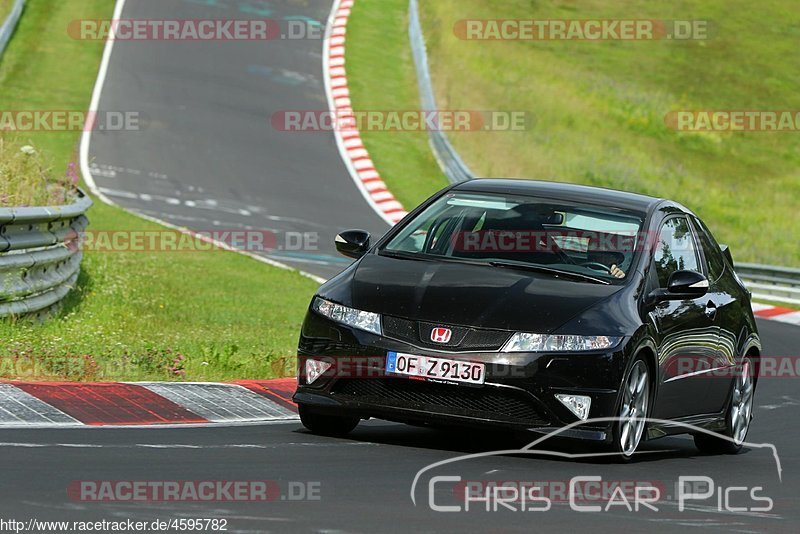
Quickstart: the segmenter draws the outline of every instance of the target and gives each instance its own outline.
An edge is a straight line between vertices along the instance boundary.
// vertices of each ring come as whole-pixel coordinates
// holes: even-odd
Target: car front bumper
[[[384,419],[415,424],[450,425],[548,433],[580,420],[554,396],[559,393],[589,396],[591,400],[590,419],[616,416],[617,396],[627,360],[627,339],[612,351],[596,351],[580,353],[506,353],[495,351],[466,352],[434,350],[348,327],[309,312],[303,327],[298,352],[298,387],[294,401],[322,413]],[[485,384],[478,386],[416,380],[385,373],[386,356],[389,351],[482,363],[486,365]],[[561,432],[561,436],[603,441],[609,439],[610,424],[589,422]],[[308,358],[329,362],[333,365],[310,385],[305,378],[305,363]]]

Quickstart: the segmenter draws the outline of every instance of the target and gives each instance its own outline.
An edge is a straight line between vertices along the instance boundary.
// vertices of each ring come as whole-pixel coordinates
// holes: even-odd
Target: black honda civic
[[[448,187],[423,203],[375,244],[365,231],[351,230],[336,236],[337,251],[358,261],[319,288],[310,305],[299,341],[297,403],[303,425],[316,434],[341,435],[352,431],[362,419],[377,418],[419,425],[482,427],[558,435],[598,442],[627,458],[633,455],[642,440],[690,432],[701,451],[734,453],[740,451],[750,424],[761,347],[748,293],[736,274],[729,250],[718,244],[705,224],[687,208],[670,200],[592,187],[535,181],[478,179]]]

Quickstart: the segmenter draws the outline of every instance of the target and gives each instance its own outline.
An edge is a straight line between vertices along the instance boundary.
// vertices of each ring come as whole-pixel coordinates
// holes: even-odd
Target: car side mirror
[[[668,292],[672,295],[676,295],[680,298],[696,298],[704,295],[708,292],[709,284],[708,279],[702,274],[696,271],[682,270],[672,273],[668,281]]]
[[[367,232],[362,230],[348,230],[337,235],[335,239],[335,246],[337,251],[344,256],[355,259],[359,259],[369,250],[370,246],[371,235]]]
[[[706,294],[709,288],[709,283],[707,278],[699,272],[687,270],[680,270],[672,273],[668,281],[666,289],[656,289],[648,295],[648,300],[654,304],[661,301],[668,300],[677,300],[692,299],[700,297]]]

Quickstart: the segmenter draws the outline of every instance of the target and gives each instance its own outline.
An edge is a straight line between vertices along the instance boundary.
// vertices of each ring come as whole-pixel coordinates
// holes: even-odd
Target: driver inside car
[[[618,279],[622,279],[626,277],[626,272],[619,266],[624,262],[625,258],[624,254],[619,252],[599,251],[589,251],[588,256],[589,260],[607,266],[610,274]]]
[[[625,271],[624,271],[615,264],[613,264],[610,268],[610,274],[620,279],[625,278],[626,274]]]

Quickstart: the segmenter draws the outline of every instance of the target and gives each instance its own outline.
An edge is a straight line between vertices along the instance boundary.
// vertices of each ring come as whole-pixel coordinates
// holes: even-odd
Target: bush
[[[73,200],[78,178],[77,165],[70,162],[66,175],[55,178],[46,157],[31,144],[25,144],[16,140],[0,136],[0,207],[15,207],[61,205],[69,203]]]

